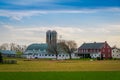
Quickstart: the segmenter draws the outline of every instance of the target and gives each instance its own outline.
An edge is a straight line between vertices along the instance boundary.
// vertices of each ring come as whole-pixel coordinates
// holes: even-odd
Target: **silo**
[[[46,32],[46,42],[48,45],[49,46],[56,46],[57,42],[57,33],[54,29],[53,31],[49,30]]]
[[[46,42],[49,46],[51,43],[51,30],[48,30],[46,33]]]
[[[51,45],[55,46],[57,42],[57,33],[54,29],[51,33]]]

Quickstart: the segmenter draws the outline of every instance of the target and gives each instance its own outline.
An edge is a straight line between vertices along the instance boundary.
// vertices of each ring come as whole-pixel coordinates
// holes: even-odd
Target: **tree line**
[[[9,50],[17,52],[19,52],[23,53],[25,50],[27,46],[25,45],[21,45],[14,43],[9,43],[11,44],[7,43],[4,43],[0,45],[0,50]]]

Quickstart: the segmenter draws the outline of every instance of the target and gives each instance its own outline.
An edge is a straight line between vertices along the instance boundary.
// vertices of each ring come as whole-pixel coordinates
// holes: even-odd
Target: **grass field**
[[[16,60],[19,62],[16,64],[0,64],[0,72],[33,72],[48,71],[120,71],[120,60],[108,60],[98,61],[82,60],[62,60],[58,61],[52,60],[37,60],[29,61],[25,61],[22,59],[20,60]]]
[[[120,80],[120,60],[104,60],[100,61],[80,60],[58,60],[60,61],[52,60],[39,60],[25,61],[22,59],[17,59],[18,63],[16,64],[0,64],[0,80]]]
[[[90,72],[86,71],[84,72],[0,72],[0,80],[120,80],[120,73],[119,71],[115,71],[105,72],[107,71],[103,72],[104,71],[100,72],[96,71],[97,72]]]

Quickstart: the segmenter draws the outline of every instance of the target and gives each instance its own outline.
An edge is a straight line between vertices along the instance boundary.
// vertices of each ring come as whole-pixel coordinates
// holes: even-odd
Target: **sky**
[[[111,47],[115,45],[119,47],[120,47],[120,0],[0,0],[0,44],[7,43],[15,43],[23,45],[29,45],[33,43],[45,43],[46,41],[46,31],[49,30],[56,30],[58,33],[58,39],[71,40],[75,40],[78,46],[78,47],[85,42],[87,43],[94,42],[103,42],[107,41]]]

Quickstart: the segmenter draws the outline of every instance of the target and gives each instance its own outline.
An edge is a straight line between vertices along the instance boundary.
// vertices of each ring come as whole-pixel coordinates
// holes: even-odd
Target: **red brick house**
[[[112,53],[111,52],[112,50],[108,43],[105,41],[106,42],[99,43],[93,42],[95,43],[83,43],[78,49],[78,56],[85,58],[97,58],[98,57],[107,59],[113,57],[111,55]]]

